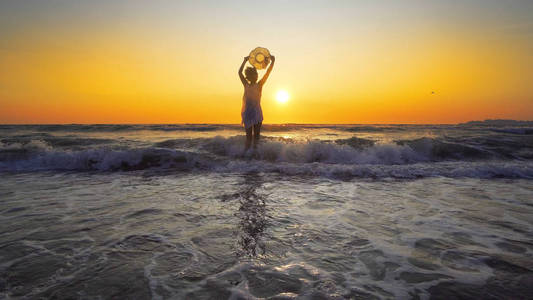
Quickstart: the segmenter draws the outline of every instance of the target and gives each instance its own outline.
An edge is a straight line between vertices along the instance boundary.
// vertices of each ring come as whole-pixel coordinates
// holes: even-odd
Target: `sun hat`
[[[257,47],[251,51],[249,55],[249,63],[255,67],[257,69],[263,69],[267,67],[271,59],[270,56],[269,50],[265,48],[261,47]]]

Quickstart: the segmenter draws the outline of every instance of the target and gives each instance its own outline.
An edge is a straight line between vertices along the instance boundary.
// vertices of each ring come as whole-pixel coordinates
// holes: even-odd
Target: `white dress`
[[[245,84],[244,86],[243,105],[242,103],[241,115],[242,119],[241,124],[244,124],[245,128],[248,128],[256,124],[262,123],[263,119],[262,109],[260,104],[261,98],[262,87],[258,82],[253,84]]]

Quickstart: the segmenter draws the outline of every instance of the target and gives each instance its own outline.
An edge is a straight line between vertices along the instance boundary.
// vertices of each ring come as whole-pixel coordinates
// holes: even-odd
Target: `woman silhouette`
[[[241,113],[242,121],[240,122],[244,125],[246,133],[245,152],[249,149],[253,139],[253,147],[256,148],[260,137],[260,130],[263,119],[262,109],[260,104],[261,98],[262,88],[271,73],[275,60],[275,56],[270,56],[271,62],[265,74],[261,80],[257,83],[258,75],[257,70],[253,67],[247,67],[245,71],[245,77],[243,74],[243,70],[244,66],[248,60],[249,56],[243,58],[244,59],[238,71],[240,79],[244,87],[244,92]]]

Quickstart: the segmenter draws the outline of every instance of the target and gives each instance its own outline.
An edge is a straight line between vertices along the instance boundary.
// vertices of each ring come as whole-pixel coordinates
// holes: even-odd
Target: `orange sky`
[[[363,1],[309,1],[304,5],[289,1],[271,1],[260,3],[249,1],[197,1],[90,1],[83,3],[68,1],[2,1],[0,9],[0,123],[239,123],[242,87],[236,72],[244,55],[257,46],[267,47],[277,58],[275,68],[263,91],[262,104],[266,123],[451,123],[491,118],[533,119],[533,18],[530,13],[533,7],[530,1],[479,1],[464,2],[452,1],[381,1],[374,3]],[[291,97],[287,103],[276,103],[274,95],[283,88]]]

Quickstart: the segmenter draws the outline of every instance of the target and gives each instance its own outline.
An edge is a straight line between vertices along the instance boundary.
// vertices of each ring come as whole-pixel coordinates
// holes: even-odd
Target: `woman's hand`
[[[249,56],[245,56],[243,62],[244,60],[244,62],[249,60]]]
[[[275,56],[271,55],[270,58],[271,56],[271,61],[274,62],[275,60]]]

